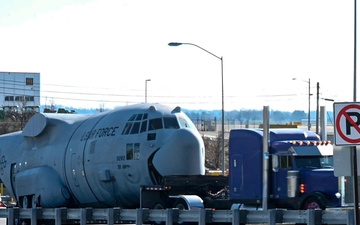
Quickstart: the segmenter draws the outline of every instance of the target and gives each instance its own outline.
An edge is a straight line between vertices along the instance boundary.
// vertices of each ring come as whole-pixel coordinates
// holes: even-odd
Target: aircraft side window
[[[176,118],[174,117],[164,117],[164,125],[165,129],[179,129],[180,127]]]
[[[130,134],[129,133],[133,123],[131,122],[127,122],[123,130],[122,135]]]
[[[151,141],[149,140],[156,140],[156,133],[149,133],[147,139],[147,140]]]
[[[145,132],[146,132],[147,120],[143,120],[145,121],[142,121],[141,126],[140,133]]]
[[[162,129],[163,127],[162,120],[161,118],[158,118],[154,119],[150,119],[149,122],[149,126],[148,130],[153,130]]]
[[[140,123],[141,122],[134,122],[133,126],[132,127],[130,135],[131,134],[138,134],[139,133]]]
[[[133,144],[131,143],[132,144],[127,144],[126,147],[126,160],[132,160],[133,158]]]
[[[134,148],[133,159],[135,160],[139,160],[140,158],[140,143],[136,143],[134,144]]]

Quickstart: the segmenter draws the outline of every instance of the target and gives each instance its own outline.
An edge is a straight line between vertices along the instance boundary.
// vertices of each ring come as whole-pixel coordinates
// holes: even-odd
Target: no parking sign
[[[360,102],[353,102],[351,103],[334,103],[334,109],[335,127],[334,125],[335,143],[337,145],[360,145]]]

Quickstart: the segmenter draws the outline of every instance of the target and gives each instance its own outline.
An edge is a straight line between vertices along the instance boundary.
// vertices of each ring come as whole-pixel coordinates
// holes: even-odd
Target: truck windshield
[[[331,156],[297,156],[296,158],[295,156],[295,161],[297,168],[333,168],[333,157]]]

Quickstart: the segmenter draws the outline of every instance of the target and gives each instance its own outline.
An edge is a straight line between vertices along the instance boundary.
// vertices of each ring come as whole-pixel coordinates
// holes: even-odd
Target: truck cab
[[[263,140],[263,131],[259,129],[237,129],[230,132],[229,145],[230,170],[229,177],[229,184],[230,198],[240,203],[260,206],[263,198],[263,187],[267,184],[268,194],[268,203],[270,208],[307,209],[322,209],[339,206],[339,194],[338,179],[334,176],[333,165],[333,147],[329,141],[321,141],[318,135],[310,131],[299,129],[270,129],[267,151],[264,151]],[[266,181],[262,179],[264,171],[263,164],[264,160],[269,160],[268,177]]]

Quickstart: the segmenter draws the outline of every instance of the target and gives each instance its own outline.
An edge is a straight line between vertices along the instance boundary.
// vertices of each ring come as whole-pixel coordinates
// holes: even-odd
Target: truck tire
[[[303,202],[301,209],[305,210],[310,209],[320,209],[325,210],[326,206],[325,205],[321,199],[320,197],[312,196],[308,198]]]
[[[301,209],[305,210],[312,209],[318,209],[325,210],[326,207],[321,197],[322,196],[312,196],[305,199],[305,200],[302,205]],[[295,225],[307,225],[305,224],[295,223],[297,224]],[[324,225],[326,225],[325,223]]]

